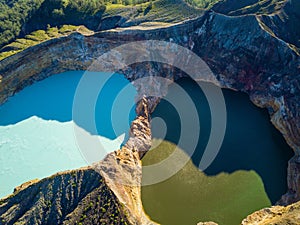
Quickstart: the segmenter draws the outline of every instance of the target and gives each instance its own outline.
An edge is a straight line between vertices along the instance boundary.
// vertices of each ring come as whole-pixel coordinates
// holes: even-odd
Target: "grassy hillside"
[[[107,29],[114,28],[120,19],[123,18],[124,26],[136,25],[147,21],[164,22],[177,22],[200,15],[201,11],[190,6],[182,0],[159,0],[155,1],[147,0],[112,0],[106,1],[74,0],[76,1],[60,0],[18,0],[10,5],[5,2],[5,0],[0,0],[0,18],[3,18],[0,23],[0,60],[11,55],[23,50],[28,47],[49,39],[68,34],[62,30],[66,28],[65,24],[69,24],[68,30],[75,31],[81,24],[91,30],[96,31],[100,29]],[[33,4],[26,4],[30,1]]]
[[[17,37],[22,37],[32,32],[33,31],[41,29],[46,30],[48,24],[51,26],[56,26],[65,24],[80,25],[91,25],[93,20],[99,20],[105,8],[103,0],[71,0],[73,1],[65,0],[16,0],[10,1],[4,0],[0,0],[0,47],[12,41]]]
[[[129,6],[110,4],[106,6],[106,9],[103,15],[103,18],[119,15],[129,19],[126,22],[129,24],[136,25],[143,22],[162,22],[173,23],[181,21],[185,19],[192,18],[201,15],[203,11],[195,8],[189,5],[183,0],[157,0],[152,2],[149,1],[142,4],[137,5],[133,6]]]
[[[28,17],[31,17],[37,9],[41,6],[42,0],[36,0],[32,1],[26,0],[16,0],[10,1],[4,0],[0,0],[0,47],[14,39],[14,38],[20,34],[21,30],[22,24],[24,24]]]
[[[210,8],[216,3],[220,1],[221,0],[186,0],[187,3],[193,6],[204,9],[206,8]]]
[[[67,0],[15,0],[11,1],[5,0],[0,0],[0,48],[9,43],[18,37],[22,37],[36,30],[46,30],[49,25],[52,27],[59,26],[66,24],[79,25],[83,25],[92,30],[97,30],[102,17],[103,13],[109,14],[114,11],[119,10],[126,10],[125,15],[129,11],[136,12],[130,17],[145,16],[149,12],[162,19],[167,16],[161,17],[161,11],[168,12],[170,13],[169,17],[173,17],[175,18],[189,12],[193,14],[191,6],[187,9],[186,4],[181,0],[162,0],[154,1],[152,6],[152,0]],[[184,12],[180,12],[182,8]],[[142,3],[148,3],[143,5]]]
[[[71,33],[76,31],[87,34],[88,33],[92,33],[92,31],[88,30],[86,27],[82,26],[66,25],[64,25],[58,29],[57,27],[50,27],[50,26],[45,30],[38,30],[31,33],[23,38],[19,38],[9,44],[6,45],[1,49],[0,54],[0,60],[17,53],[31,46],[33,46],[38,44],[44,41],[49,40],[53,38],[57,38]]]
[[[238,0],[225,0],[221,1],[217,1],[219,2],[212,7],[214,11],[233,16],[249,14],[272,14],[272,13],[280,11],[283,7],[287,1],[288,0],[242,0],[244,1]]]

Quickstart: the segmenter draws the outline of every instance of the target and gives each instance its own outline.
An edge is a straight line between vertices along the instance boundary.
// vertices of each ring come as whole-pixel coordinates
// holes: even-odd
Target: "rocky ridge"
[[[101,225],[116,221],[120,224],[129,224],[128,219],[124,212],[121,204],[114,194],[107,186],[102,176],[91,168],[83,168],[77,170],[64,172],[56,174],[48,178],[30,184],[26,187],[20,188],[10,196],[1,200],[0,205],[0,224],[90,224],[95,224],[92,222],[99,221]]]
[[[300,220],[300,216],[299,212],[300,208],[300,203],[298,202],[296,203],[295,203],[285,207],[281,206],[274,206],[270,208],[266,208],[255,212],[242,221],[241,225],[274,225],[278,224],[283,225],[298,225]]]

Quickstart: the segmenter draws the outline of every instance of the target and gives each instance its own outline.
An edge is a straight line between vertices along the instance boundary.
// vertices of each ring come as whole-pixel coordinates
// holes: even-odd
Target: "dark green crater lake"
[[[235,225],[240,223],[242,219],[252,212],[268,205],[276,203],[287,190],[286,176],[288,160],[292,157],[293,152],[281,135],[271,123],[267,110],[256,107],[246,94],[229,90],[222,90],[225,99],[227,114],[227,125],[224,140],[217,156],[209,167],[203,171],[193,169],[187,165],[188,169],[184,168],[177,174],[165,181],[142,188],[142,198],[145,209],[152,219],[163,224],[194,224],[198,222],[212,220],[221,224]],[[172,103],[162,99],[152,115],[153,120],[158,117],[165,121],[167,131],[163,135],[160,126],[152,125],[153,138],[168,141],[167,147],[164,142],[142,160],[145,165],[151,164],[154,157],[156,162],[165,158],[171,143],[177,145],[181,135],[181,127],[180,116]],[[188,78],[184,78],[176,81],[189,95],[195,104],[198,114],[200,126],[199,140],[196,149],[191,158],[193,166],[197,168],[201,160],[211,132],[211,114],[208,102],[203,92],[196,82]],[[186,100],[180,95],[174,85],[170,85],[168,96],[176,96],[177,105]],[[197,129],[197,123],[190,123],[190,133]],[[188,153],[189,149],[180,145],[178,147]],[[188,178],[183,178],[187,171],[190,171]],[[196,178],[203,175],[205,179]],[[199,210],[191,214],[194,209]],[[195,180],[200,181],[195,184]],[[209,182],[212,186],[207,186]]]

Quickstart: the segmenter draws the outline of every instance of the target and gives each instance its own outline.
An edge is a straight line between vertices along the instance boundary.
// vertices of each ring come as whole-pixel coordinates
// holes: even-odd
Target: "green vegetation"
[[[147,9],[145,15],[151,8],[152,4],[152,0],[71,0],[14,0],[10,1],[4,0],[0,0],[0,47],[1,47],[18,37],[22,37],[36,30],[46,30],[48,25],[52,27],[61,26],[65,24],[79,25],[83,25],[92,30],[97,30],[98,27],[103,14],[106,10],[110,11],[111,10],[123,8],[126,6],[130,7],[134,9],[143,10]],[[171,5],[171,8],[161,8],[160,10],[170,11],[170,12],[174,11],[173,7],[178,7],[183,6],[183,11],[185,11],[185,5],[182,1],[172,0],[157,1],[153,1],[157,7],[167,7]],[[204,2],[209,2],[212,0],[201,0]],[[175,9],[176,12],[180,14],[180,10]],[[145,5],[142,3],[148,3]]]
[[[145,22],[159,22],[170,23],[177,22],[200,15],[203,9],[211,8],[215,11],[229,15],[258,14],[268,14],[279,11],[285,6],[286,0],[246,0],[244,1],[234,0],[141,0],[42,0],[0,0],[0,60],[25,49],[40,42],[61,36],[65,32],[69,32],[69,29],[63,25],[70,24],[74,26],[83,25],[91,30],[96,31],[100,28],[100,23],[101,19],[113,16],[121,16],[128,19],[133,25]],[[298,47],[299,45],[299,29],[294,29],[294,25],[299,19],[299,5],[298,1],[292,1],[293,6],[288,9],[288,13],[284,13],[280,14],[280,20],[274,21],[277,23],[283,22],[285,24],[278,24],[278,36],[288,42]],[[109,29],[114,26],[114,22],[111,22],[105,29]],[[288,35],[285,31],[286,26],[288,30]]]
[[[211,8],[214,4],[218,2],[220,0],[186,0],[187,3],[193,6],[195,6],[202,9]]]
[[[52,205],[51,201],[49,200],[48,199],[45,203],[48,208],[50,208]]]
[[[83,25],[95,27],[95,20],[98,23],[105,8],[104,3],[100,0],[71,0],[73,1],[65,0],[11,0],[13,1],[0,0],[0,47],[12,41],[17,37],[22,37],[35,30],[46,30],[49,23],[52,27],[59,26],[64,24]]]
[[[196,224],[201,221],[213,221],[223,225],[237,225],[248,215],[257,210],[271,205],[271,204],[265,192],[263,183],[260,177],[253,171],[237,171],[231,174],[223,173],[213,176],[208,176],[202,172],[189,160],[188,163],[176,174],[167,180],[157,184],[142,187],[142,200],[146,212],[153,220],[165,225],[184,225]],[[153,165],[167,158],[174,150],[176,146],[169,142],[164,141],[153,149],[149,151],[142,160],[143,165]],[[186,160],[188,156],[180,149],[178,159]],[[154,147],[160,141],[154,140]],[[170,167],[164,170],[169,171]],[[178,161],[173,163],[177,165]],[[145,173],[142,178],[145,179]],[[160,173],[164,173],[163,169]]]
[[[147,0],[71,0],[14,0],[10,1],[4,0],[0,0],[0,47],[12,41],[17,37],[21,37],[35,30],[46,30],[48,23],[52,26],[60,26],[64,24],[83,25],[91,29],[96,29],[99,24],[102,14],[105,10],[105,5],[113,3],[113,4],[134,5],[149,1]]]
[[[285,0],[242,0],[244,1],[238,0],[203,0],[186,0],[186,2],[193,6],[204,9],[211,8],[213,7],[217,9],[217,11],[227,14],[237,15],[254,13],[263,14],[267,14],[272,13],[281,9],[285,3],[287,1]]]
[[[223,1],[216,1],[219,3],[215,5],[214,4],[213,9],[216,11],[225,14],[234,16],[235,15],[256,14],[269,14],[280,11],[287,1],[288,0],[244,0],[242,1],[238,0],[232,1],[234,0],[225,0]],[[198,0],[194,0],[195,2]]]
[[[0,0],[0,48],[0,60],[17,53],[29,47],[40,43],[47,40],[69,34],[79,28],[86,29],[85,33],[91,32],[86,27],[96,31],[102,17],[112,16],[116,15],[134,19],[138,24],[144,21],[167,22],[177,22],[187,18],[194,17],[199,14],[199,11],[187,5],[181,0],[159,0],[155,1],[149,0],[105,0],[101,1],[93,0],[77,0],[73,1],[65,0],[15,0],[9,4],[4,0]]]
[[[13,1],[0,0],[0,47],[14,39],[14,38],[20,34],[22,27],[22,25],[26,22],[27,18],[32,16],[36,10],[40,7],[43,0],[36,0],[32,1],[28,0],[11,0]]]
[[[202,11],[200,11],[190,6],[184,2],[180,0],[160,0],[153,2],[151,11],[149,11],[147,15],[146,15],[148,20],[160,22],[178,22],[184,20],[184,19],[193,18],[197,16],[201,15]]]
[[[151,2],[147,2],[134,6],[128,6],[111,4],[107,5],[106,10],[103,15],[104,17],[109,16],[113,16],[120,15],[124,17],[132,18],[131,20],[137,24],[148,21],[154,22],[173,23],[179,22],[185,19],[191,18],[195,18],[197,16],[201,15],[203,11],[195,8],[187,4],[182,0],[158,0]]]
[[[147,2],[151,2],[151,0],[104,0],[105,4],[120,5],[135,5]]]
[[[62,27],[58,29],[57,27],[48,27],[47,31],[42,30],[38,30],[31,33],[23,38],[16,39],[15,41],[3,47],[0,52],[0,60],[1,60],[9,56],[17,53],[31,46],[33,46],[50,39],[60,37],[66,35],[67,35],[73,32],[78,31],[85,33],[87,33],[92,32],[86,28],[82,26],[64,25]]]

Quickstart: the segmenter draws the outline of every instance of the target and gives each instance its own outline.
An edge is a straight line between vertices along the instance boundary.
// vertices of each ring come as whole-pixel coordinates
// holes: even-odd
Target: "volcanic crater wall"
[[[264,29],[258,17],[251,15],[235,17],[231,17],[207,11],[202,17],[176,24],[153,29],[147,28],[135,27],[99,32],[89,36],[75,33],[68,36],[50,40],[29,48],[0,62],[0,103],[4,102],[11,96],[34,82],[55,74],[71,70],[91,70],[91,65],[98,57],[114,48],[133,41],[158,40],[173,42],[191,50],[203,59],[213,72],[217,81],[216,84],[222,87],[246,92],[257,106],[267,108],[271,117],[271,121],[282,134],[287,142],[295,152],[294,158],[289,162],[288,177],[288,192],[282,199],[281,204],[286,204],[300,200],[300,82],[300,57],[287,43],[275,37]],[[159,63],[145,62],[130,65],[120,70],[130,81],[151,75],[165,77],[174,80],[187,75],[183,72],[171,66]],[[116,65],[120,61],[122,56],[114,58]],[[142,88],[147,88],[146,84],[138,88],[138,92],[143,92]],[[170,57],[174,56],[167,53],[161,57]],[[208,78],[202,77],[202,81],[212,81]],[[188,62],[189,58],[185,58],[180,60]],[[107,67],[105,71],[110,71],[111,67]],[[102,66],[105,70],[105,61]]]

